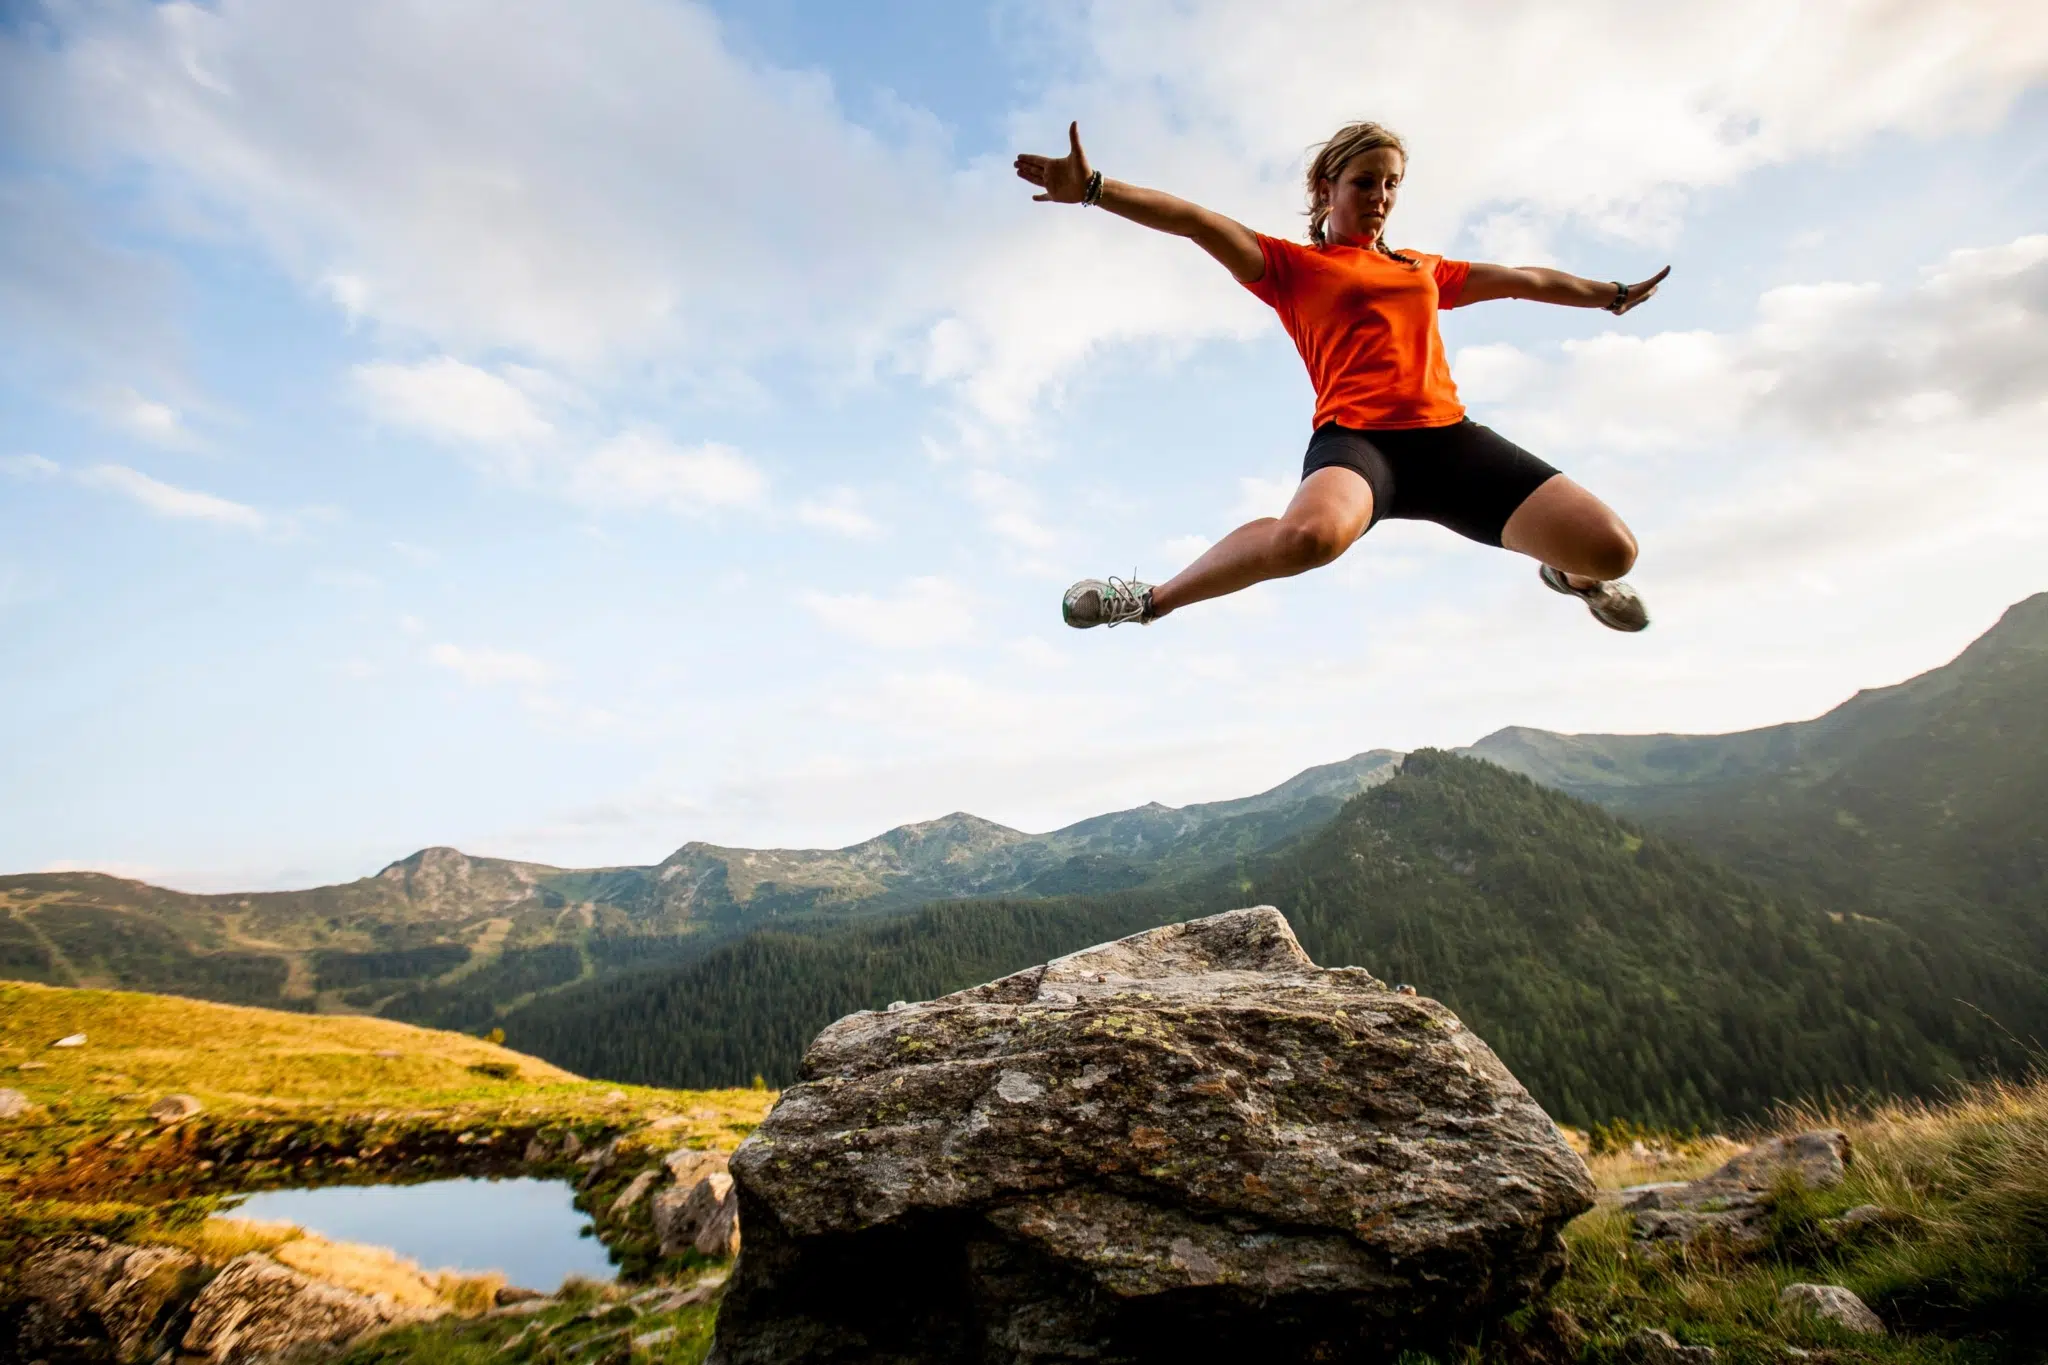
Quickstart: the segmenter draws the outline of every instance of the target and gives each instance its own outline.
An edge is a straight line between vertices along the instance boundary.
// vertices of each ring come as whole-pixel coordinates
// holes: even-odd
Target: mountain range
[[[2015,1061],[2016,1039],[2048,1032],[2048,593],[2022,601],[1952,662],[1895,686],[1863,692],[1821,717],[1728,735],[1572,735],[1510,727],[1453,754],[1376,751],[1307,771],[1257,796],[1177,809],[1148,804],[1033,836],[961,812],[837,850],[748,850],[689,843],[655,866],[569,870],[428,848],[355,883],[293,892],[198,897],[86,872],[0,878],[0,976],[157,990],[235,1001],[370,1012],[463,1029],[501,1025],[523,1046],[585,1073],[688,1085],[786,1079],[811,1031],[848,1009],[947,990],[1139,927],[1260,897],[1282,906],[1322,961],[1353,961],[1438,991],[1571,1112],[1703,1117],[1760,1104],[1764,1055],[1789,1084],[1915,1091]],[[1806,1039],[1820,1064],[1802,1070],[1772,1039]],[[1671,1020],[1722,1044],[1674,1043]],[[1389,813],[1436,808],[1421,825]],[[1505,768],[1521,785],[1487,785]]]
[[[621,969],[683,959],[760,924],[887,913],[950,897],[1052,894],[1133,886],[1221,865],[1324,823],[1352,796],[1395,773],[1402,755],[1382,749],[1314,768],[1251,797],[1172,808],[1157,803],[1089,818],[1047,834],[1027,834],[964,812],[905,826],[839,850],[755,850],[689,842],[656,865],[574,869],[474,856],[446,847],[423,849],[355,882],[298,891],[193,895],[94,872],[0,876],[0,977],[160,991],[240,1003],[373,1011],[445,1026],[470,1026],[531,995]]]

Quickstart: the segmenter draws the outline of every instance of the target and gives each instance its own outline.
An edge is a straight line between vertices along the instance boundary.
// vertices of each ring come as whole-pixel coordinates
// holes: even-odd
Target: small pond
[[[429,1270],[500,1271],[515,1285],[552,1292],[568,1274],[609,1281],[615,1273],[602,1243],[585,1233],[590,1221],[573,1206],[573,1190],[563,1181],[526,1178],[491,1180],[471,1178],[436,1181],[410,1185],[344,1186],[264,1191],[249,1196],[225,1216],[270,1221],[288,1221],[328,1239],[387,1247]]]

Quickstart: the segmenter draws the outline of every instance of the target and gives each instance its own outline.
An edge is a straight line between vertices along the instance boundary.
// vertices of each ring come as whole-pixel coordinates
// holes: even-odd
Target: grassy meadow
[[[761,1090],[677,1091],[590,1081],[480,1039],[371,1018],[293,1014],[128,993],[0,984],[0,1086],[21,1091],[35,1108],[0,1125],[0,1256],[19,1237],[77,1229],[188,1247],[215,1265],[253,1249],[335,1281],[447,1314],[361,1344],[342,1358],[352,1365],[418,1362],[627,1361],[695,1365],[707,1351],[716,1310],[714,1263],[655,1257],[643,1204],[618,1225],[603,1225],[602,1210],[632,1177],[678,1146],[728,1149],[758,1122],[775,1096]],[[1723,1365],[2018,1365],[2048,1356],[2048,1080],[1978,1085],[1942,1103],[1893,1104],[1851,1111],[1788,1108],[1743,1140],[1830,1125],[1851,1135],[1848,1179],[1833,1191],[1778,1190],[1768,1246],[1757,1255],[1661,1254],[1633,1243],[1615,1192],[1634,1184],[1701,1176],[1739,1148],[1725,1138],[1679,1140],[1622,1128],[1607,1131],[1587,1162],[1607,1198],[1566,1230],[1570,1267],[1549,1296],[1444,1365],[1619,1365],[1632,1335],[1647,1326],[1716,1350]],[[406,1180],[524,1168],[528,1142],[574,1133],[587,1148],[617,1138],[619,1156],[581,1195],[620,1262],[621,1284],[573,1283],[537,1312],[490,1314],[497,1278],[422,1269],[381,1250],[330,1243],[290,1226],[221,1217],[225,1193],[268,1185]],[[1781,1310],[1778,1291],[1798,1281],[1840,1284],[1858,1293],[1888,1325],[1884,1337],[1861,1337]],[[148,1106],[173,1092],[197,1097],[202,1113],[169,1127],[149,1119]],[[1846,1232],[1829,1220],[1873,1203],[1885,1216]],[[558,1173],[581,1178],[582,1168],[562,1160]],[[51,1046],[83,1032],[83,1047]]]

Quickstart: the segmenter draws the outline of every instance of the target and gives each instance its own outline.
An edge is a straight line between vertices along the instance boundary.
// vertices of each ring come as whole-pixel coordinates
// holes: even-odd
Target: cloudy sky
[[[2048,577],[2048,11],[2032,0],[1387,5],[1349,0],[866,0],[395,0],[17,1],[0,5],[0,871],[93,866],[196,889],[298,885],[359,875],[426,843],[573,865],[654,861],[685,840],[829,847],[960,808],[1032,830],[1133,803],[1237,796],[1362,748],[1465,744],[1496,728],[1722,731],[1800,717],[1942,662]],[[1633,280],[1673,264],[1660,297],[1625,318],[1504,301],[1445,316],[1454,369],[1474,414],[1601,492],[1638,530],[1652,630],[1621,637],[1539,585],[1532,564],[1423,525],[1384,525],[1334,567],[1136,629],[1071,632],[1056,609],[1068,581],[1113,572],[1163,578],[1244,517],[1278,511],[1298,473],[1312,395],[1273,317],[1196,249],[1089,210],[1034,204],[1008,168],[1016,150],[1058,151],[1070,117],[1107,174],[1188,194],[1270,233],[1300,235],[1303,150],[1356,116],[1390,122],[1415,153],[1391,236],[1398,245]]]

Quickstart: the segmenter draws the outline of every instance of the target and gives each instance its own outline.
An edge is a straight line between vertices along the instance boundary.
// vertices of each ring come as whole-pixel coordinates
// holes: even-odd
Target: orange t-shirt
[[[1349,246],[1313,247],[1257,234],[1266,266],[1261,277],[1244,287],[1275,309],[1307,365],[1317,398],[1314,426],[1330,422],[1361,429],[1421,428],[1455,424],[1466,415],[1452,381],[1436,319],[1437,310],[1458,305],[1471,265],[1433,255],[1404,252],[1418,263],[1406,266],[1376,250]]]

